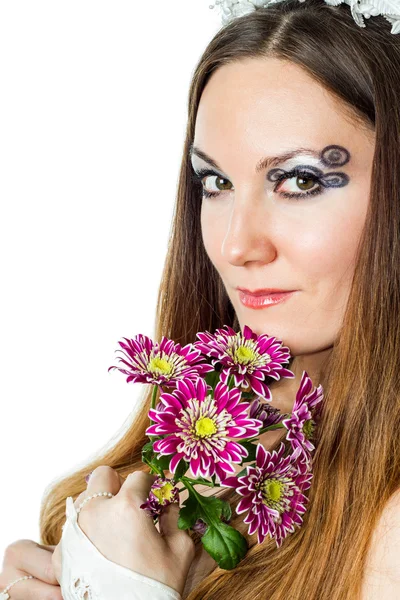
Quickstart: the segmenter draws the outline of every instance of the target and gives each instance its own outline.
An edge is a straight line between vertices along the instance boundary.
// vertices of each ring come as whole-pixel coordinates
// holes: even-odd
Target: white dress
[[[60,543],[62,567],[60,586],[63,600],[182,600],[181,595],[174,589],[158,581],[138,573],[109,560],[98,550],[85,534],[78,524],[77,514],[72,497],[68,497],[66,501],[66,518]]]

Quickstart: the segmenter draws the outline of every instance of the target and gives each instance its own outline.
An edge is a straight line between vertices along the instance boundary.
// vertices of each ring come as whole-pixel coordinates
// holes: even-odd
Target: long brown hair
[[[324,411],[317,435],[313,480],[303,526],[285,540],[280,548],[270,539],[252,546],[240,564],[232,572],[216,568],[189,595],[188,600],[224,600],[236,596],[244,600],[267,599],[274,600],[351,600],[359,598],[366,556],[373,529],[388,499],[400,485],[400,368],[400,36],[390,33],[390,24],[382,17],[370,17],[363,29],[355,23],[346,3],[333,7],[320,0],[285,0],[236,19],[218,31],[205,50],[195,70],[189,91],[188,118],[173,225],[159,293],[155,327],[157,342],[164,335],[183,345],[195,341],[197,331],[214,331],[226,324],[239,331],[237,318],[220,278],[205,252],[200,227],[201,192],[192,181],[188,152],[193,141],[196,115],[202,92],[211,74],[221,66],[246,58],[274,57],[297,64],[339,100],[349,119],[375,134],[376,143],[367,218],[360,241],[352,285],[341,330],[334,344],[324,385]],[[60,539],[67,495],[76,496],[86,488],[84,475],[100,464],[110,465],[124,477],[134,469],[148,470],[141,461],[141,448],[148,440],[144,432],[149,423],[147,413],[151,403],[152,389],[145,386],[141,408],[126,433],[112,448],[75,473],[53,484],[42,500],[40,520],[42,544],[57,544]],[[239,524],[244,520],[233,511],[240,497],[232,490],[224,489],[222,496],[232,504],[232,525],[243,531]]]

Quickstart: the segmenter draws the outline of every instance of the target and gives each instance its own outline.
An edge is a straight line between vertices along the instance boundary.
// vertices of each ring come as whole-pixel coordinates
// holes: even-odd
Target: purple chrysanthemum
[[[173,455],[169,464],[169,471],[174,474],[181,459],[187,461],[194,476],[210,477],[215,474],[219,481],[236,472],[231,463],[241,463],[243,459],[248,456],[248,451],[234,440],[257,435],[262,425],[262,421],[248,417],[249,402],[241,401],[241,391],[236,388],[229,390],[227,385],[221,382],[216,385],[213,398],[212,393],[208,393],[208,387],[203,379],[199,378],[194,383],[190,380],[177,382],[177,388],[170,393],[161,393],[160,400],[166,408],[161,411],[150,409],[148,415],[155,423],[146,429],[146,435],[166,435],[163,439],[156,440],[153,445],[153,451],[162,455]]]
[[[245,391],[249,391],[249,388],[269,402],[272,398],[270,388],[263,382],[267,376],[278,380],[282,377],[295,378],[295,373],[281,366],[290,360],[290,351],[278,340],[265,334],[258,336],[245,324],[243,332],[236,333],[230,326],[225,325],[226,331],[218,328],[213,336],[208,331],[195,334],[201,340],[194,342],[194,346],[202,351],[206,355],[214,358],[211,362],[214,367],[218,363],[222,364],[220,380],[226,384],[230,375],[234,375],[234,383],[236,387],[240,387]]]
[[[243,521],[249,524],[248,532],[251,536],[257,530],[258,543],[262,543],[268,534],[275,539],[277,546],[281,546],[283,540],[298,527],[302,524],[302,516],[306,510],[305,506],[308,500],[303,492],[311,486],[312,473],[306,464],[298,460],[298,451],[284,458],[285,444],[281,443],[278,451],[268,452],[259,442],[256,452],[256,462],[254,466],[247,466],[247,475],[239,477],[229,477],[220,483],[224,487],[232,487],[243,497],[239,502],[236,508],[237,515],[249,511]]]
[[[320,384],[311,394],[312,386],[312,381],[304,370],[293,407],[292,414],[287,418],[282,420],[282,424],[287,428],[288,432],[286,438],[291,444],[294,451],[299,450],[302,459],[307,462],[311,460],[311,452],[316,448],[311,441],[314,432],[315,424],[314,415],[319,413],[320,408],[320,404],[323,398],[323,389]]]
[[[208,524],[203,520],[199,517],[191,528],[192,530],[196,532],[202,537],[206,532],[208,528]],[[227,519],[222,515],[220,519],[222,523],[229,523],[231,519]]]
[[[170,504],[174,502],[179,502],[179,490],[176,486],[174,479],[163,478],[158,475],[152,485],[148,496],[146,502],[139,506],[154,518],[160,515],[163,510]]]
[[[250,418],[253,418],[261,420],[263,424],[262,427],[263,428],[280,423],[286,416],[286,414],[281,412],[280,410],[262,401],[262,398],[258,397],[251,402],[249,414]]]
[[[137,382],[172,387],[181,379],[196,379],[214,370],[210,364],[201,364],[205,359],[201,355],[200,350],[196,349],[193,344],[187,344],[184,348],[163,336],[160,343],[156,343],[147,336],[140,334],[131,339],[123,338],[126,342],[119,342],[123,353],[130,362],[120,358],[118,360],[128,366],[129,370],[113,366],[107,370],[116,369],[127,375],[127,382]]]
[[[200,536],[203,536],[207,530],[208,526],[206,522],[204,522],[201,518],[197,519],[195,523],[192,527],[191,529],[196,532],[199,533]]]

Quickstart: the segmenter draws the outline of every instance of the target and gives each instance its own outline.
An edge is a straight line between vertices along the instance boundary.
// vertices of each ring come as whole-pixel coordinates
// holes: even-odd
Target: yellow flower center
[[[252,361],[256,358],[256,356],[253,350],[248,347],[244,346],[240,346],[236,349],[235,354],[236,363],[237,362],[243,364],[247,364]]]
[[[158,375],[163,374],[165,375],[170,374],[174,366],[166,360],[158,357],[154,357],[156,358],[151,359],[148,365],[148,371],[154,374]]]
[[[208,417],[200,417],[195,424],[195,430],[196,434],[200,437],[205,437],[209,436],[213,434],[217,431],[217,427],[212,419]]]
[[[309,439],[312,437],[314,429],[314,421],[311,419],[307,420],[306,420],[303,426],[303,432],[306,438]]]
[[[171,483],[167,482],[160,488],[156,488],[152,490],[152,492],[158,499],[159,500],[160,504],[164,504],[164,500],[171,501],[172,499],[172,492],[174,488],[174,487]]]
[[[276,479],[268,479],[263,482],[261,487],[263,496],[263,502],[268,506],[281,512],[282,508],[280,502],[282,498],[284,490],[284,486],[282,482]]]

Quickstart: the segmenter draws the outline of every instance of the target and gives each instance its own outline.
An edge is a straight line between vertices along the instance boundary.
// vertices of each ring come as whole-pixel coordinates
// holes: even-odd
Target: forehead
[[[213,73],[202,93],[196,118],[194,144],[215,154],[226,152],[228,147],[239,149],[242,157],[245,152],[255,155],[284,150],[287,146],[310,144],[314,143],[318,147],[332,143],[333,135],[336,143],[354,147],[357,142],[357,137],[364,138],[359,124],[352,122],[339,101],[301,68],[295,64],[273,58],[252,58],[222,66]]]

